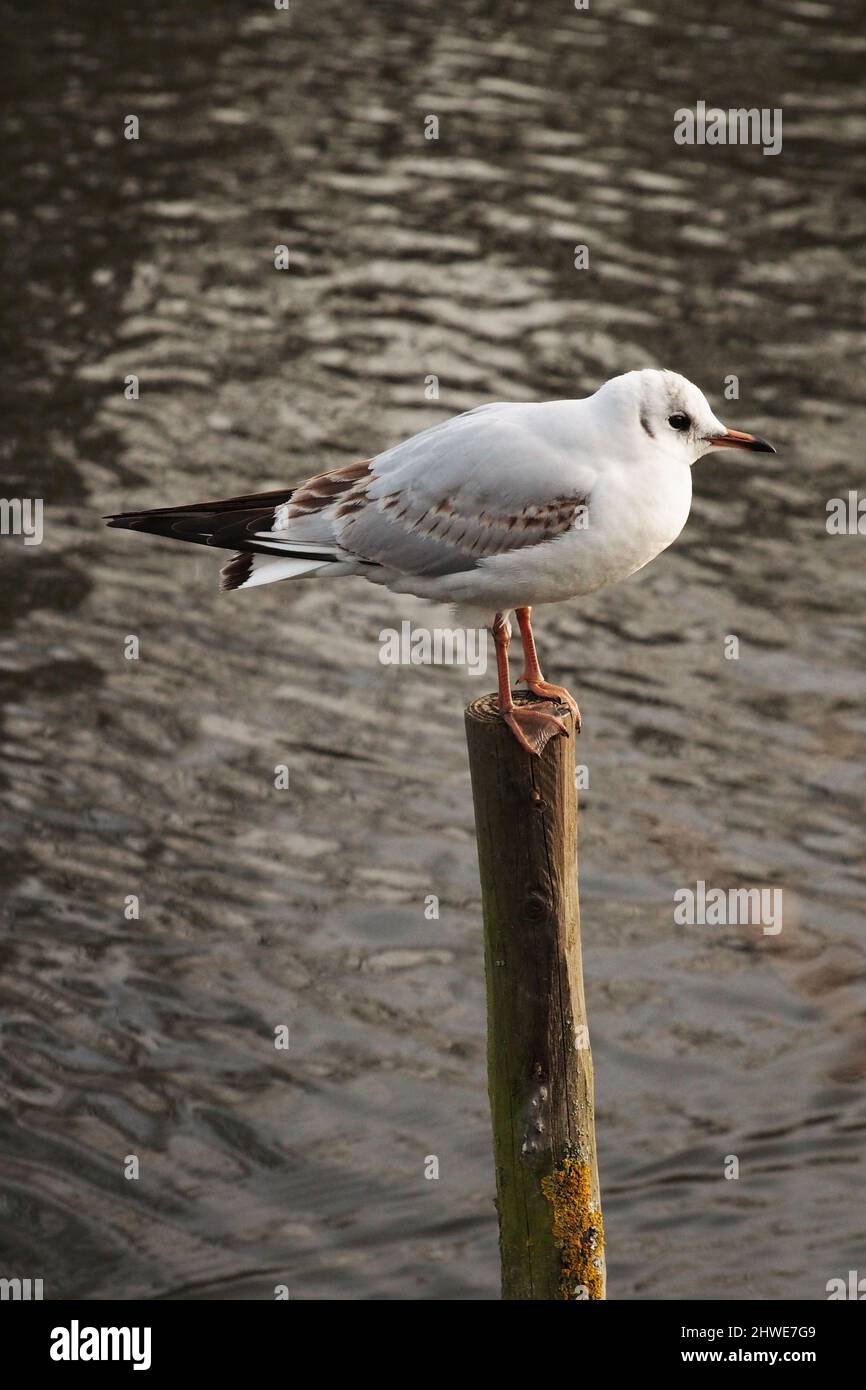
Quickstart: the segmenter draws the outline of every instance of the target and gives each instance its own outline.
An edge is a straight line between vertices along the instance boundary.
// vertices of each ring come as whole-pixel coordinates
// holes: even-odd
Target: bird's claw
[[[540,679],[531,680],[524,671],[518,681],[526,684],[527,690],[538,698],[566,704],[570,709],[574,717],[576,733],[580,732],[582,723],[579,709],[576,701],[569,691],[565,688]]]
[[[570,732],[561,719],[551,712],[529,706],[520,706],[503,711],[501,716],[520,745],[531,754],[540,756],[549,741],[560,733],[568,737]]]

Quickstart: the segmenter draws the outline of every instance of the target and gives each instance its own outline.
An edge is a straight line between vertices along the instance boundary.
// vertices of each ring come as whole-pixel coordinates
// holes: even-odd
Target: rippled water
[[[864,538],[826,535],[825,502],[863,483],[863,300],[864,48],[859,9],[821,3],[731,4],[702,17],[683,0],[660,7],[393,3],[182,6],[17,6],[3,58],[11,190],[4,215],[3,495],[45,497],[45,543],[4,538],[2,599],[4,912],[2,942],[2,1272],[45,1277],[47,1297],[269,1297],[280,1282],[297,1298],[494,1298],[499,1280],[484,1064],[484,992],[476,867],[461,707],[483,687],[461,670],[383,668],[376,639],[382,627],[446,614],[353,581],[218,595],[213,554],[102,529],[103,512],[266,488],[372,452],[484,399],[582,395],[614,372],[655,362],[695,376],[730,423],[768,435],[778,457],[719,455],[698,466],[692,520],[675,547],[625,586],[539,614],[548,674],[576,688],[583,712],[582,900],[611,1297],[824,1298],[826,1279],[866,1265],[863,1209],[866,1049],[863,984]],[[673,892],[698,881],[783,887],[784,931],[675,927]],[[673,145],[673,110],[697,101],[784,108],[784,151]],[[424,1155],[439,1155],[441,1180],[424,1181]],[[273,270],[273,247],[290,247],[291,270]],[[121,138],[128,113],[140,116],[140,140]],[[124,400],[126,374],[140,376],[141,400]],[[280,1022],[292,1030],[288,1053],[272,1046]],[[290,767],[290,791],[274,790],[277,763]],[[739,376],[740,401],[722,399],[727,375]],[[740,1157],[739,1181],[721,1177],[729,1154]],[[124,659],[126,635],[140,637],[140,660]],[[726,635],[740,636],[740,659],[724,659]],[[122,1177],[129,1154],[140,1157],[139,1182]],[[589,270],[573,269],[578,243],[590,247]],[[440,920],[425,920],[426,895],[439,895]],[[140,921],[124,920],[129,894],[140,897]]]

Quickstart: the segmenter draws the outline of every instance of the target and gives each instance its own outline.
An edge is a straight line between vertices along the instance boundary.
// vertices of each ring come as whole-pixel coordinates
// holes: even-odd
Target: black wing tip
[[[176,519],[170,515],[162,515],[149,512],[119,514],[103,518],[108,528],[145,532],[169,538],[173,536]]]
[[[271,507],[276,508],[291,499],[295,488],[281,488],[259,493],[245,494],[227,498],[157,508],[141,509],[102,517],[109,524],[121,524],[147,517],[185,516],[194,513],[218,514],[225,512],[238,512],[246,509],[261,511]]]
[[[137,513],[126,513],[107,516],[102,518],[105,522],[107,527],[117,529],[142,529],[142,525],[147,521],[148,513],[139,512]]]

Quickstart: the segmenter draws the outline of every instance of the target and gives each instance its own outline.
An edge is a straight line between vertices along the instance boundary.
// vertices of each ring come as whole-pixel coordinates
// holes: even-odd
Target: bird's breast
[[[691,470],[667,467],[636,471],[613,469],[594,486],[586,513],[568,533],[544,548],[545,592],[563,598],[592,591],[625,578],[644,566],[675,540],[688,518],[691,501]]]

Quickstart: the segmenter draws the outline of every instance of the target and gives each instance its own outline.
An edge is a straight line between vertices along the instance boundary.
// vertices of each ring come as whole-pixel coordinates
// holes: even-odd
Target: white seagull
[[[579,731],[580,715],[572,695],[542,677],[530,623],[531,607],[593,592],[639,570],[674,541],[687,521],[692,497],[691,466],[709,450],[732,447],[774,453],[772,445],[753,435],[724,427],[700,390],[686,378],[668,370],[644,369],[613,377],[587,399],[483,405],[434,426],[373,457],[318,473],[296,488],[111,516],[110,525],[238,551],[221,572],[223,590],[245,589],[289,578],[358,575],[392,590],[456,605],[461,623],[491,627],[497,654],[499,708],[503,719],[525,750],[539,755],[551,737],[568,730],[549,704],[514,705],[509,676],[510,611],[516,612],[526,666],[520,679],[537,698],[570,705]]]

